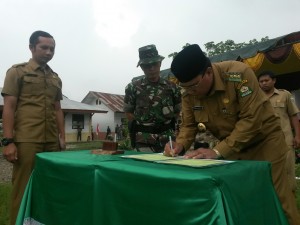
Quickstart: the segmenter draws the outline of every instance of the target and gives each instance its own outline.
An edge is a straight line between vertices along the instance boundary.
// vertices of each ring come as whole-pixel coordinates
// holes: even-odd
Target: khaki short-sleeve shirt
[[[48,66],[42,68],[31,59],[28,63],[18,64],[11,67],[7,72],[4,83],[4,86],[1,93],[3,96],[8,95],[14,96],[18,98],[17,106],[15,114],[14,133],[14,138],[16,142],[58,142],[58,130],[56,121],[55,102],[62,100],[62,84],[61,80],[55,72]]]
[[[280,117],[281,122],[281,126],[283,130],[285,137],[286,143],[290,146],[294,145],[293,144],[293,136],[292,129],[290,121],[290,117],[297,115],[299,111],[298,107],[296,106],[295,101],[291,93],[286,90],[280,89],[275,89],[273,95],[269,98],[272,105],[274,109],[276,114]]]

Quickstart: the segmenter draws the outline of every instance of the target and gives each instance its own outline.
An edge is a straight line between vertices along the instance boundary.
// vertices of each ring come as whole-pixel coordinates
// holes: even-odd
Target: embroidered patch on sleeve
[[[290,99],[292,103],[296,104],[295,99],[292,95],[292,97]]]
[[[251,94],[252,94],[253,90],[250,88],[246,86],[242,86],[239,91],[240,96],[243,97],[247,96]]]
[[[237,85],[237,89],[241,89],[241,88],[244,84],[248,82],[248,80],[246,79],[244,80],[243,80]]]

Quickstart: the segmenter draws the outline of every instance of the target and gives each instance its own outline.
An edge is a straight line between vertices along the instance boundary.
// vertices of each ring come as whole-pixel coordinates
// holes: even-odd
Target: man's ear
[[[207,67],[206,71],[204,72],[207,73],[210,77],[213,73],[213,71],[212,67]]]

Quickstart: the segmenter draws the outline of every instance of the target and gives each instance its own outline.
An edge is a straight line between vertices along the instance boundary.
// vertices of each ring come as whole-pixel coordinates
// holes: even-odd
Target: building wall
[[[106,106],[103,102],[100,105],[96,98],[95,98],[89,101],[85,101],[84,103],[96,106],[97,107],[101,110],[109,111],[106,114],[102,113],[95,113],[92,118],[92,126],[95,140],[99,139],[101,140],[105,138],[108,125],[110,128],[113,135],[117,124],[121,125],[121,119],[125,117],[125,113],[114,113],[110,108]],[[99,123],[99,131],[100,131],[97,136],[97,126]]]
[[[115,122],[114,126],[115,128],[118,123],[119,127],[122,123],[122,119],[126,118],[125,113],[115,113],[115,118],[114,120]]]
[[[97,113],[99,114],[94,114],[92,122],[93,127],[96,128],[97,126],[97,124],[99,124],[99,128],[100,132],[106,132],[108,126],[110,126],[111,130],[112,131],[113,131],[114,123],[114,112],[113,112],[106,106],[102,104],[101,106],[96,106],[98,107],[102,110],[104,110],[109,111],[105,114],[103,114]]]
[[[72,126],[72,117],[73,113],[67,113],[65,116],[65,128],[66,138],[66,142],[76,142],[77,140],[77,129],[73,129]],[[82,129],[82,136],[81,140],[83,141],[87,141],[89,135],[91,139],[91,122],[92,118],[91,118],[89,113],[75,113],[78,114],[83,114],[84,116],[84,129]]]

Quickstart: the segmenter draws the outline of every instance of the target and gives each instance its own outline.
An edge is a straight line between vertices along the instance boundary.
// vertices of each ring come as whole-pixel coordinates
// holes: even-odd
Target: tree
[[[178,53],[179,52],[174,52],[168,55],[169,58],[173,57],[171,58],[175,59],[174,58]],[[181,48],[183,49],[191,44],[187,43]]]
[[[205,44],[204,45],[207,52],[207,54],[209,57],[220,54],[230,51],[242,48],[248,46],[263,42],[270,40],[268,36],[261,38],[260,42],[255,39],[250,40],[248,43],[244,42],[240,43],[236,43],[232,40],[228,40],[224,42],[223,41],[216,44],[212,41]]]
[[[263,42],[270,40],[268,36],[265,37],[261,38],[260,42],[255,39],[250,40],[248,43],[244,42],[240,43],[236,43],[232,40],[226,40],[225,42],[221,41],[221,42],[215,44],[214,41],[208,42],[205,44],[204,45],[206,50],[207,51],[203,53],[209,57],[220,54],[230,51],[242,48],[248,46]],[[169,59],[171,56],[174,60],[174,58],[178,53],[179,52],[175,52],[168,55]],[[191,44],[187,43],[181,48],[183,49]]]

